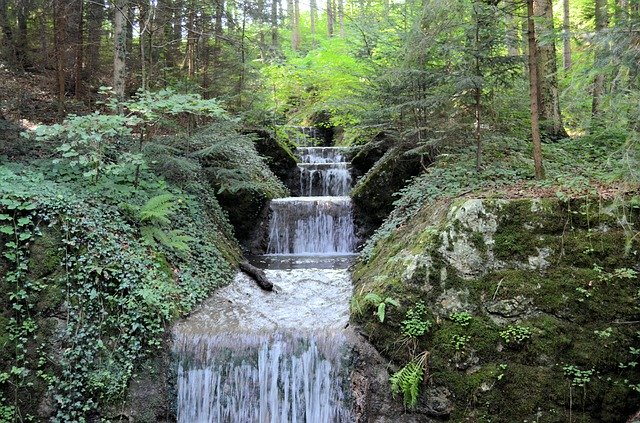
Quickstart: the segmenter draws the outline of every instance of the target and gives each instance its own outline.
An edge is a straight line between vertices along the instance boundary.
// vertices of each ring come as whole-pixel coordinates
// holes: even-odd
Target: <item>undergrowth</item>
[[[445,147],[433,164],[398,192],[393,211],[364,245],[361,251],[361,259],[371,260],[375,244],[390,235],[412,217],[425,205],[439,200],[472,194],[500,196],[508,188],[522,183],[522,192],[546,190],[569,196],[598,195],[598,188],[602,186],[623,186],[623,190],[630,190],[640,184],[640,140],[621,132],[604,130],[596,135],[564,140],[558,143],[545,144],[543,148],[547,178],[539,182],[533,179],[533,162],[528,141],[500,135],[485,135],[485,160],[481,170],[477,171],[475,165],[475,148]]]

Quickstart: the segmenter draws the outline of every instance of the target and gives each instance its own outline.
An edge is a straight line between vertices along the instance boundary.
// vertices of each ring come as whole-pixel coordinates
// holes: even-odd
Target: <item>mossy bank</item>
[[[428,421],[432,420],[504,422],[527,421],[564,422],[622,422],[640,407],[640,371],[635,367],[640,353],[640,273],[639,210],[625,202],[584,198],[571,200],[554,198],[500,200],[468,198],[427,204],[402,226],[376,242],[367,261],[363,259],[355,266],[352,319],[377,350],[390,361],[388,377],[408,363],[420,363],[424,373],[415,402],[401,417],[393,417],[378,409],[379,421]],[[442,406],[436,412],[430,404],[435,395]],[[384,316],[380,316],[378,303],[386,301]],[[403,389],[398,387],[397,403],[402,403]]]

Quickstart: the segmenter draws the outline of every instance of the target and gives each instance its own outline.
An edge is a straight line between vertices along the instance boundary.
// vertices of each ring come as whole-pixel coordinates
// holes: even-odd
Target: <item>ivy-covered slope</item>
[[[393,363],[389,371],[391,386],[397,393],[395,408],[381,407],[382,399],[371,401],[370,415],[380,415],[380,421],[471,421],[622,422],[640,407],[640,372],[636,365],[640,351],[640,271],[639,260],[640,207],[632,200],[607,201],[588,198],[576,200],[554,198],[498,200],[465,198],[424,203],[401,225],[378,235],[354,270],[355,294],[352,305],[352,318],[376,348]],[[403,396],[408,408],[404,417],[391,414],[402,412]]]
[[[287,192],[261,159],[248,138],[229,127],[207,128],[193,137],[157,137],[144,145],[142,167],[133,165],[89,181],[78,167],[62,161],[41,160],[0,166],[0,300],[3,311],[0,316],[0,421],[91,421],[98,418],[117,418],[121,414],[137,421],[172,421],[170,388],[137,399],[138,404],[131,404],[130,386],[165,383],[169,369],[161,362],[166,352],[166,330],[174,319],[187,313],[216,288],[231,281],[241,254],[229,216],[242,219],[246,228],[255,223],[254,214],[239,217],[245,209],[234,207],[233,199],[241,196],[262,201]],[[219,204],[219,198],[229,204],[229,215]],[[118,156],[105,156],[105,163]],[[157,374],[149,375],[149,365]]]
[[[55,183],[28,169],[11,170],[0,166],[0,242],[3,247],[0,259],[0,275],[2,279],[2,314],[0,318],[1,362],[3,416],[10,416],[15,412],[41,420],[52,417],[57,421],[82,421],[101,406],[123,400],[129,382],[141,360],[156,353],[161,345],[166,325],[174,318],[189,311],[215,288],[228,282],[233,277],[238,248],[226,219],[213,198],[208,209],[194,197],[176,188],[163,190],[163,194],[149,198],[142,191],[128,203],[110,204],[99,196],[79,190],[78,186]]]

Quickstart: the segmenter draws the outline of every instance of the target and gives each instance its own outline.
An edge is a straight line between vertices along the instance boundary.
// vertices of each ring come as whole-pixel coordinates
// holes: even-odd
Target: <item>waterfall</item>
[[[338,423],[351,421],[350,411],[345,405],[343,384],[347,379],[341,373],[342,348],[338,347],[346,343],[341,335],[326,335],[298,336],[290,334],[262,335],[243,335],[206,336],[198,339],[188,338],[179,346],[182,359],[178,369],[178,422],[190,423],[205,422],[257,422],[282,423],[289,422]]]
[[[267,252],[275,254],[321,254],[352,253],[355,243],[353,220],[351,209],[351,199],[347,197],[292,197],[272,201],[271,206],[272,215],[269,227],[269,241]]]
[[[306,196],[347,196],[352,186],[351,174],[349,164],[346,160],[344,148],[330,147],[305,147],[299,149],[299,154],[302,162],[298,164],[300,175],[300,192]]]
[[[302,196],[276,199],[271,202],[267,255],[252,259],[255,265],[262,266],[275,287],[275,292],[263,292],[246,275],[239,273],[232,284],[220,289],[191,316],[174,327],[174,346],[177,374],[177,418],[180,423],[344,423],[355,420],[351,408],[349,370],[343,363],[350,361],[349,348],[342,332],[348,321],[351,281],[348,269],[355,246],[351,199],[347,196],[351,188],[351,177],[344,149],[327,147],[305,147],[299,149]]]

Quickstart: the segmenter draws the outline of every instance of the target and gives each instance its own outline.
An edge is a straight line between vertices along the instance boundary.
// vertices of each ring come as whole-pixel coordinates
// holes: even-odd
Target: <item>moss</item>
[[[31,278],[38,279],[47,276],[59,270],[63,257],[62,242],[62,236],[58,229],[47,228],[42,231],[41,236],[36,237],[31,246],[30,253],[29,274]]]
[[[553,199],[504,201],[486,207],[500,217],[493,248],[496,258],[504,261],[504,267],[489,271],[482,277],[469,280],[460,278],[438,255],[439,240],[446,214],[426,207],[407,224],[376,244],[371,261],[358,263],[354,274],[357,296],[369,289],[400,300],[404,308],[390,314],[384,324],[375,321],[372,309],[356,318],[375,345],[395,364],[402,365],[410,358],[411,351],[402,344],[401,323],[406,307],[423,300],[437,315],[443,313],[436,301],[443,292],[464,292],[467,310],[473,314],[472,322],[465,328],[441,316],[428,335],[419,339],[415,350],[430,350],[430,372],[433,385],[448,387],[454,395],[456,405],[451,421],[488,421],[499,422],[528,421],[566,422],[571,411],[573,422],[622,421],[640,406],[640,396],[623,381],[640,382],[640,371],[631,368],[621,369],[620,365],[637,359],[629,353],[629,347],[638,345],[637,326],[614,323],[636,321],[640,318],[640,278],[617,278],[611,275],[616,268],[638,268],[635,256],[625,252],[625,233],[602,208],[579,209],[590,207],[584,202],[566,202]],[[585,390],[571,387],[573,409],[569,410],[569,378],[562,369],[566,364],[595,371]],[[529,327],[532,336],[516,347],[506,346],[498,333],[509,324]],[[510,316],[489,315],[487,305],[517,299],[524,305]],[[417,267],[410,279],[402,279],[410,257],[429,258],[429,266]],[[529,270],[529,256],[540,256],[546,261],[545,271]],[[479,251],[490,248],[480,233],[470,232],[470,240]],[[457,352],[452,342],[453,336],[469,336],[464,349]],[[440,281],[441,269],[446,270],[447,278]]]

